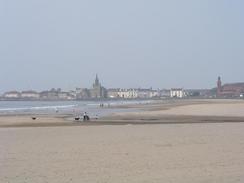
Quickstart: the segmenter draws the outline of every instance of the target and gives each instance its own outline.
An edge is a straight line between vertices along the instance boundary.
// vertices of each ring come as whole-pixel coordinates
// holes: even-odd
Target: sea
[[[100,117],[108,115],[114,113],[132,111],[138,110],[133,108],[134,109],[123,108],[123,106],[138,104],[144,104],[154,102],[151,100],[112,100],[110,101],[0,101],[0,115],[19,115],[23,114],[42,115],[48,114],[46,115],[64,114],[70,114],[78,116],[78,115],[82,115],[86,112],[89,116],[94,117]]]

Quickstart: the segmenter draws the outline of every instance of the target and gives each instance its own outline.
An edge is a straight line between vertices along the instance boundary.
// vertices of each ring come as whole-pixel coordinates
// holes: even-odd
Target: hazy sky
[[[91,0],[87,1],[77,0],[0,0],[0,92],[16,89],[21,90],[30,89],[41,90],[53,87],[60,87],[64,89],[72,89],[76,87],[91,87],[91,86],[97,72],[105,87],[141,87],[168,88],[173,87],[196,88],[211,88],[215,86],[218,74],[222,76],[224,82],[235,82],[244,81],[244,0],[130,0]]]

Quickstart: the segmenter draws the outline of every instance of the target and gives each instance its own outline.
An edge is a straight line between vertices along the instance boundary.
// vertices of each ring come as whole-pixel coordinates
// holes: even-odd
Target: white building
[[[40,94],[38,92],[34,91],[23,91],[21,94],[21,98],[35,99],[39,99],[40,98]]]
[[[160,92],[156,90],[148,89],[142,89],[138,88],[140,89],[108,89],[108,97],[111,98],[118,98],[133,99],[138,98],[142,99],[146,99],[151,98],[158,97],[160,96]]]
[[[120,89],[118,93],[118,95],[120,98],[124,98],[129,99],[138,98],[138,90],[134,89]]]
[[[16,99],[20,98],[21,94],[19,92],[15,91],[9,91],[11,92],[7,92],[3,94],[3,98],[10,99]]]
[[[186,95],[184,95],[184,90],[181,88],[172,88],[170,91],[170,97],[175,98],[182,98]]]
[[[137,90],[138,94],[138,98],[145,99],[153,98],[158,97],[160,96],[160,92],[156,90],[154,90],[151,88],[149,89],[139,89]]]
[[[151,90],[150,93],[149,97],[151,98],[160,97],[160,91],[158,90]]]

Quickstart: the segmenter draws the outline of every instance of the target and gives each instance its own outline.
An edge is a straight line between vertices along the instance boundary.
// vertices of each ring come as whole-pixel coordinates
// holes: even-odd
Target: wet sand
[[[244,100],[172,100],[168,101],[163,101],[149,104],[145,104],[121,106],[128,109],[133,108],[141,109],[137,112],[114,113],[108,116],[97,119],[92,119],[89,122],[77,121],[74,120],[75,115],[55,115],[57,116],[36,115],[37,119],[32,121],[32,116],[28,115],[16,115],[0,116],[0,127],[46,127],[65,126],[108,125],[146,124],[177,124],[184,123],[182,124],[191,123],[213,123],[240,122],[244,122]]]
[[[47,182],[58,183],[65,182],[100,182],[154,182],[158,183],[165,182],[193,183],[200,182],[214,182],[229,183],[244,182],[244,115],[242,115],[243,101],[181,101],[173,103],[144,105],[140,106],[143,112],[126,114],[115,114],[99,120],[85,123],[72,121],[70,116],[38,116],[37,120],[33,121],[30,116],[0,116],[0,182],[9,182],[13,183],[26,182],[34,182],[38,183]],[[229,110],[222,112],[224,108]]]

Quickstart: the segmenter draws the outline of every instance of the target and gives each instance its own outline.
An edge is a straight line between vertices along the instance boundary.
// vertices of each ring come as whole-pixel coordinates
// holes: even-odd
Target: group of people
[[[88,116],[87,112],[84,112],[83,116],[83,121],[89,121],[90,119],[89,114]],[[82,118],[81,116],[79,116],[75,117],[75,119],[76,121],[80,121]],[[97,120],[97,115],[96,118]]]
[[[105,106],[102,102],[99,106],[102,108]],[[110,103],[109,104],[108,102],[107,107],[110,107]]]

